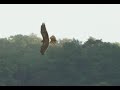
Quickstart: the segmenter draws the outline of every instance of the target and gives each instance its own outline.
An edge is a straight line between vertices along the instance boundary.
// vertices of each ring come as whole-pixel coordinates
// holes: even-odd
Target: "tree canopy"
[[[35,86],[40,85],[38,86],[49,85],[71,85],[69,86],[76,85],[106,85],[111,85],[115,86],[116,85],[120,85],[120,78],[119,80],[120,72],[120,44],[118,43],[103,42],[102,39],[99,40],[92,37],[89,38],[86,42],[82,44],[82,42],[76,39],[59,39],[55,46],[49,46],[44,56],[40,54],[41,38],[37,37],[35,34],[27,35],[23,35],[19,34],[17,35],[11,36],[8,38],[0,38],[0,86],[10,86],[14,85],[19,86],[23,86],[28,85]]]

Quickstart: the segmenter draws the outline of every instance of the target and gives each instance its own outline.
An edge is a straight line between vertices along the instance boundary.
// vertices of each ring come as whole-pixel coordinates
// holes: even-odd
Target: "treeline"
[[[81,86],[86,85],[116,85],[120,85],[120,44],[118,43],[102,42],[104,41],[96,39],[92,37],[91,37],[84,43],[78,40],[74,39],[66,39],[58,40],[58,42],[54,45],[50,45],[45,54],[46,55],[40,55],[41,38],[37,37],[35,34],[27,35],[23,35],[17,34],[19,35],[11,36],[8,38],[0,38],[0,86],[24,86],[29,85],[33,86],[54,85],[77,85]]]

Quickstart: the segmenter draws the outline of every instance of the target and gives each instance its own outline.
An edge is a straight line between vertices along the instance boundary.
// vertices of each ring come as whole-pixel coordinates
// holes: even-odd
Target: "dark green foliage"
[[[120,45],[119,43],[115,43],[103,42],[102,40],[98,40],[92,37],[91,37],[83,44],[79,41],[73,38],[74,39],[66,39],[58,40],[57,44],[54,46],[50,45],[45,54],[46,55],[40,55],[41,38],[40,38],[33,34],[32,34],[28,36],[26,35],[19,35],[11,36],[7,39],[8,38],[0,38],[0,86],[8,86],[15,85],[19,86],[30,85],[78,85],[108,85],[120,85]]]

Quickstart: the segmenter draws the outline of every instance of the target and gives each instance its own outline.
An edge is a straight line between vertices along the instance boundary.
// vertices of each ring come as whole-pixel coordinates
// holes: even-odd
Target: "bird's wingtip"
[[[45,25],[45,22],[42,22],[42,25]]]

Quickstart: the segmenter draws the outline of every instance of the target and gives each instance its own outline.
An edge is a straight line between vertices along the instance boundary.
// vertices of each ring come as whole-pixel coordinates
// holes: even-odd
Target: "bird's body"
[[[51,39],[50,43],[53,44],[57,43],[55,42],[57,41],[55,36],[53,35],[49,38]]]

